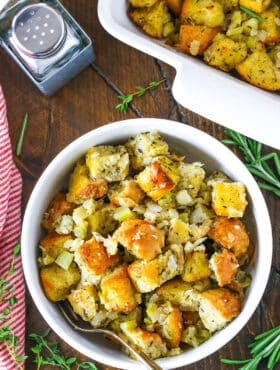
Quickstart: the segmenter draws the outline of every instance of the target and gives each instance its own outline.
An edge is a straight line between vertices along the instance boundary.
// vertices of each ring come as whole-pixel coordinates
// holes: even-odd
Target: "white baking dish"
[[[107,32],[121,41],[133,47],[153,56],[174,67],[177,73],[173,84],[172,91],[175,99],[183,106],[205,117],[226,127],[231,128],[270,146],[280,149],[280,96],[276,93],[268,92],[255,87],[228,74],[208,66],[196,58],[189,56],[177,51],[173,48],[167,46],[161,41],[148,37],[137,28],[127,17],[127,0],[98,0],[98,14],[100,22]]]

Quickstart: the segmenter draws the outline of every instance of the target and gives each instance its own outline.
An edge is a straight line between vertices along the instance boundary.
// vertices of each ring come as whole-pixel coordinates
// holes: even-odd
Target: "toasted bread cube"
[[[277,19],[279,19],[279,11],[277,12],[270,10],[268,10],[261,13],[261,17],[266,20],[265,21],[260,23],[259,28],[259,29],[264,31],[268,33],[264,41],[264,43],[271,44],[278,42],[280,38],[280,28],[278,23],[277,25]]]
[[[184,52],[185,52],[194,56],[199,55],[203,55],[204,51],[208,48],[216,34],[222,29],[219,27],[209,27],[202,25],[183,24],[180,26],[179,37],[179,43],[175,45],[177,47]]]
[[[138,184],[142,189],[145,193],[155,201],[159,200],[162,197],[176,186],[180,179],[179,172],[174,162],[167,157],[162,156],[156,159],[141,172],[138,174],[136,179]]]
[[[223,7],[224,13],[228,13],[229,12],[233,9],[238,7],[239,3],[239,0],[219,0],[220,4],[221,3]]]
[[[130,219],[124,221],[114,234],[113,238],[126,248],[134,255],[138,258],[146,260],[151,260],[161,253],[161,249],[163,248],[164,244],[164,232],[145,220],[137,219]]]
[[[168,251],[160,255],[156,258],[150,261],[141,260],[137,260],[132,263],[128,268],[128,272],[131,279],[134,285],[139,292],[144,293],[150,292],[157,288],[165,282],[169,280],[182,273],[184,260],[184,255],[182,246],[178,245],[172,245]]]
[[[148,318],[155,327],[158,332],[161,336],[166,341],[169,348],[175,348],[179,346],[181,339],[182,332],[183,328],[183,323],[182,314],[178,307],[173,306],[170,302],[166,302],[162,304],[157,304],[153,302],[149,302],[147,306],[146,311]]]
[[[247,205],[246,194],[246,189],[244,184],[236,182],[230,183],[222,182],[218,181],[213,184],[212,197],[212,207],[218,216],[235,217],[243,217]]]
[[[244,224],[238,219],[229,219],[225,217],[216,217],[208,233],[208,236],[215,241],[219,243],[224,247],[232,251],[236,257],[238,257],[246,253],[250,244],[249,236]]]
[[[75,260],[82,272],[82,280],[90,280],[87,282],[95,284],[100,281],[101,278],[109,268],[115,265],[119,260],[119,255],[109,256],[103,242],[96,240],[93,236],[93,238],[84,243],[78,247],[75,253]]]
[[[153,6],[146,8],[129,8],[128,13],[131,20],[140,27],[142,28],[145,33],[152,37],[159,38],[165,37],[164,32],[164,26],[171,21],[171,16],[168,10],[165,0],[158,0]]]
[[[204,53],[204,61],[208,64],[224,71],[229,71],[233,69],[245,59],[247,55],[247,47],[245,42],[239,41],[235,41],[227,37],[224,37],[213,42],[207,49]]]
[[[84,200],[92,198],[96,199],[101,197],[106,194],[108,189],[107,182],[103,179],[90,179],[88,174],[88,170],[85,164],[77,163],[76,167],[71,175],[69,183],[69,191],[67,195],[67,199],[69,202],[80,203]]]
[[[55,197],[48,208],[43,217],[42,226],[43,228],[49,232],[51,232],[55,230],[56,225],[59,221],[62,215],[70,215],[76,205],[66,200],[66,194],[59,192]]]
[[[161,338],[157,333],[150,332],[139,327],[137,327],[137,322],[133,320],[121,323],[121,329],[130,342],[152,359],[157,359],[155,358],[163,357],[167,354],[167,350],[166,345]]]
[[[158,0],[129,0],[129,2],[132,6],[137,7],[150,7],[154,5]]]
[[[101,287],[100,300],[101,302],[108,311],[119,312],[128,312],[133,310],[137,305],[141,303],[141,295],[136,292],[129,278],[127,271],[127,265],[123,265],[118,267],[110,274],[104,277],[101,282],[100,289]]]
[[[271,0],[240,0],[240,5],[254,12],[259,13],[263,12],[266,8],[267,9],[271,2]]]
[[[126,206],[131,208],[134,207],[139,204],[144,197],[145,195],[144,193],[138,185],[134,180],[124,180],[118,188],[113,190],[111,194],[109,194],[109,198],[112,203],[117,206]]]
[[[58,256],[58,255],[62,253],[64,249],[64,244],[67,240],[71,240],[73,236],[69,235],[66,235],[54,233],[50,233],[45,236],[40,242],[40,247],[42,251],[42,263],[45,265],[49,264],[55,261],[55,260]]]
[[[199,191],[205,177],[205,172],[200,162],[188,163],[181,162],[178,167],[181,178],[179,184],[178,182],[177,188],[180,190],[184,189],[188,191],[189,195],[194,199],[197,195]]]
[[[237,72],[241,75],[243,79],[247,81],[253,85],[260,87],[267,90],[275,91],[280,89],[280,84],[279,71],[277,67],[273,63],[269,55],[265,51],[261,50],[255,50],[252,54],[247,57],[243,62],[236,66]]]
[[[198,303],[197,296],[194,291],[191,284],[184,281],[180,278],[177,278],[167,282],[161,286],[156,290],[156,294],[158,295],[160,300],[169,302],[173,305],[177,306],[180,310],[185,311],[198,311]]]
[[[120,145],[116,146],[111,146],[107,145],[105,146],[101,146],[91,147],[88,151],[86,155],[86,164],[89,170],[90,177],[93,179],[104,179],[109,182],[121,181],[125,179],[128,174],[129,170],[129,156],[125,146]]]
[[[171,225],[168,232],[168,242],[171,244],[181,244],[186,243],[189,239],[189,235],[188,224],[179,219],[172,219],[170,223]]]
[[[113,215],[115,207],[111,205],[107,205],[95,212],[87,218],[88,226],[88,235],[92,235],[92,232],[96,232],[99,233],[105,237],[109,234],[114,231],[118,224],[117,220],[114,219]]]
[[[72,307],[74,312],[80,316],[84,321],[91,321],[96,314],[98,309],[98,305],[97,303],[98,299],[98,295],[96,289],[93,285],[88,285],[81,288],[71,291],[67,298],[70,303]]]
[[[187,254],[186,259],[182,276],[182,279],[187,282],[194,282],[198,280],[202,280],[207,278],[211,275],[211,271],[209,267],[209,261],[205,252],[203,251],[194,251],[192,252]]]
[[[174,15],[179,16],[179,15],[181,11],[182,4],[182,0],[166,0],[167,5],[170,10],[171,10]]]
[[[54,263],[52,265],[45,266],[40,269],[40,277],[43,288],[46,295],[49,300],[54,301],[58,301],[66,299],[72,289],[77,285],[80,280],[81,275],[79,270],[76,264],[72,263],[67,271]]]
[[[215,252],[211,257],[210,262],[210,266],[214,273],[219,286],[223,287],[224,286],[230,284],[231,282],[235,277],[237,273],[238,269],[238,262],[234,254],[228,250],[224,249],[220,252]]]
[[[240,298],[236,293],[232,293],[228,290],[224,288],[219,288],[215,289],[211,289],[203,292],[199,294],[200,296],[199,301],[200,299],[199,314],[201,319],[204,325],[210,332],[214,332],[223,328],[230,321],[240,313],[241,309],[241,302]]]
[[[167,144],[159,133],[155,131],[143,133],[138,134],[127,141],[126,146],[130,156],[131,167],[136,170],[139,170],[150,163],[153,158],[159,156],[168,154],[169,149]]]
[[[182,8],[181,10],[180,17],[182,24],[189,23],[200,25],[203,25],[209,27],[218,27],[223,25],[224,21],[224,14],[222,5],[218,1],[210,0],[203,0],[199,1],[193,0],[183,0]]]

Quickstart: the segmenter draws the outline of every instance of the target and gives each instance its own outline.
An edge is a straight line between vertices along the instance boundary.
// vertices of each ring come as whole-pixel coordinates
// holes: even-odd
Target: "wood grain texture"
[[[102,29],[97,17],[97,0],[64,0],[63,3],[94,41],[96,60],[93,66],[89,67],[51,98],[43,97],[14,62],[0,49],[0,78],[8,104],[8,115],[13,148],[15,148],[25,112],[29,113],[29,126],[24,140],[22,157],[15,159],[24,179],[23,210],[37,180],[47,165],[62,148],[81,135],[97,127],[113,121],[138,117],[149,117],[166,118],[185,123],[202,130],[221,140],[224,136],[224,128],[178,105],[172,97],[171,88],[175,73],[173,68],[114,39]],[[271,194],[264,192],[273,225],[274,249],[274,256],[270,279],[262,301],[251,319],[238,336],[219,351],[196,364],[182,368],[188,370],[215,370],[232,368],[219,362],[221,357],[244,358],[249,356],[247,345],[255,334],[280,323],[279,301],[280,295],[280,222],[279,218],[280,200]],[[153,80],[159,80],[166,77],[165,84],[136,100],[133,106],[125,115],[120,113],[114,108],[118,102],[117,95],[121,92],[132,92],[137,85],[144,85]],[[47,327],[27,292],[27,332],[42,333]],[[62,352],[68,355],[77,355],[81,360],[86,358],[64,343],[53,333],[52,338],[60,343]],[[30,356],[26,363],[26,369],[36,369],[30,349],[32,344],[27,337],[26,351]],[[100,369],[113,369],[100,364]],[[263,363],[259,369],[266,369]],[[265,147],[266,152],[272,149]]]

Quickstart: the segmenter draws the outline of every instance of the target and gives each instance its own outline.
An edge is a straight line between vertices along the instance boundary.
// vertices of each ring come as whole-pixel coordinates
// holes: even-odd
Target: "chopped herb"
[[[265,22],[265,19],[259,15],[255,13],[247,8],[241,5],[240,4],[240,8],[241,10],[249,15],[254,18],[261,22]]]
[[[27,128],[28,120],[28,113],[26,113],[23,120],[21,130],[18,141],[16,151],[16,155],[19,156],[21,155],[22,151],[22,147],[25,133]]]

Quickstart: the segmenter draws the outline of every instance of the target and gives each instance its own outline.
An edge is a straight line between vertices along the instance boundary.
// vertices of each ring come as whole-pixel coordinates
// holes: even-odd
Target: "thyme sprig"
[[[159,81],[153,81],[149,83],[146,87],[138,86],[136,86],[136,91],[132,93],[129,93],[125,95],[119,95],[118,97],[121,101],[122,102],[115,107],[119,112],[123,113],[127,112],[129,106],[135,97],[139,97],[143,96],[146,92],[159,86],[166,80],[164,79],[163,79]]]
[[[280,361],[280,325],[274,328],[264,332],[256,336],[251,344],[249,344],[250,352],[252,356],[250,359],[243,360],[221,359],[221,362],[226,364],[233,365],[244,365],[240,367],[239,366],[239,370],[256,370],[259,364],[263,359],[267,359],[267,368],[270,370],[274,369],[276,364]]]
[[[225,133],[231,138],[223,140],[223,143],[230,145],[236,145],[240,150],[243,154],[246,162],[245,164],[249,171],[264,181],[258,182],[260,188],[271,192],[280,197],[280,160],[278,155],[275,151],[264,155],[262,153],[262,144],[230,129],[225,129]],[[274,167],[270,166],[268,162],[271,159],[274,165]]]
[[[95,364],[88,362],[81,362],[75,357],[68,357],[61,354],[58,343],[54,341],[50,342],[47,337],[48,337],[50,333],[50,328],[40,335],[33,333],[28,336],[35,342],[35,346],[30,349],[35,354],[35,359],[34,361],[37,365],[37,370],[41,369],[43,365],[44,366],[55,366],[60,368],[64,370],[70,370],[74,369],[74,365],[77,370],[81,369],[98,370]]]

